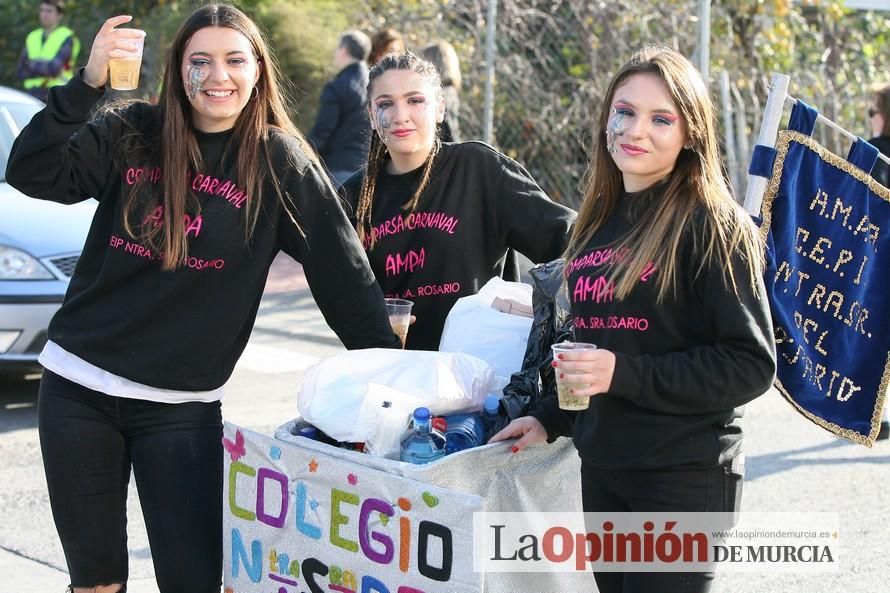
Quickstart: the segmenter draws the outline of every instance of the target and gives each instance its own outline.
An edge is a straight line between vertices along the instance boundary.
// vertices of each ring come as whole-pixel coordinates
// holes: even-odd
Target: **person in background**
[[[890,156],[890,84],[885,83],[876,87],[871,96],[871,101],[868,109],[868,113],[872,137],[869,142],[877,148],[884,156]],[[886,187],[890,187],[890,166],[879,158],[871,173],[876,180]]]
[[[99,205],[65,300],[49,325],[49,339],[39,359],[45,369],[38,395],[38,428],[51,506],[75,593],[112,593],[127,589],[126,500],[131,469],[135,477],[160,593],[219,593],[221,584],[223,463],[221,403],[224,387],[250,337],[271,263],[280,250],[302,263],[310,289],[325,318],[347,348],[402,347],[390,325],[382,294],[340,201],[315,154],[289,118],[281,95],[277,65],[257,25],[235,7],[211,4],[196,10],[181,24],[168,53],[159,103],[112,103],[93,117],[94,108],[105,95],[109,59],[128,57],[142,31],[119,27],[133,17],[108,18],[96,35],[86,67],[64,85],[51,88],[47,103],[15,140],[6,174],[6,182],[33,198],[73,204],[95,197]]]
[[[715,112],[706,84],[689,60],[670,48],[652,47],[639,51],[616,73],[607,89],[597,122],[584,199],[566,254],[565,272],[576,341],[596,344],[597,349],[557,355],[554,371],[573,386],[573,396],[589,399],[589,409],[572,413],[559,409],[556,394],[549,394],[530,416],[514,420],[490,441],[519,437],[512,450],[570,434],[581,458],[582,509],[586,512],[709,512],[733,514],[739,510],[743,477],[741,407],[770,389],[775,375],[776,359],[770,311],[762,279],[763,255],[753,222],[731,195],[721,163]],[[707,592],[714,573],[593,572],[600,593]]]
[[[72,78],[76,61],[80,50],[80,43],[71,29],[61,24],[64,13],[64,0],[42,0],[39,4],[39,19],[40,27],[29,33],[17,63],[17,78],[21,81],[25,91],[45,103],[49,87],[63,84]]]
[[[384,56],[397,53],[401,53],[405,50],[405,46],[402,35],[393,28],[385,28],[374,34],[371,39],[371,51],[367,60],[369,67],[376,65]]]
[[[356,226],[375,275],[386,296],[414,301],[412,314],[417,318],[407,335],[407,349],[438,350],[446,316],[459,297],[476,293],[490,278],[501,274],[508,248],[516,249],[536,262],[551,261],[564,251],[575,212],[551,201],[521,165],[482,142],[440,143],[435,125],[443,120],[445,107],[437,68],[409,52],[388,55],[369,72],[368,98],[373,132],[367,167],[344,183],[345,199],[354,210]]]
[[[336,184],[340,185],[364,164],[368,147],[370,127],[366,106],[366,97],[368,77],[368,68],[365,62],[371,50],[371,41],[362,31],[349,31],[342,35],[334,54],[333,62],[338,71],[336,77],[325,85],[321,94],[317,117],[308,137],[329,171]]]
[[[875,87],[872,93],[870,105],[868,109],[868,113],[872,137],[869,142],[877,148],[884,156],[890,156],[890,83],[884,83]],[[890,187],[890,165],[878,158],[870,174],[885,187]],[[877,439],[882,440],[890,439],[890,402],[885,405],[884,413]]]
[[[439,125],[439,137],[442,142],[457,142],[461,141],[459,122],[460,101],[459,94],[461,83],[460,63],[454,47],[446,41],[441,40],[436,43],[425,48],[422,52],[422,57],[433,64],[439,72],[443,89],[445,105],[445,113],[443,122]]]

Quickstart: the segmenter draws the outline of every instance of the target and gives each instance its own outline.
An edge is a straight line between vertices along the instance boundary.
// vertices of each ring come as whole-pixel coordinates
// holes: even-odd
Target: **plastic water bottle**
[[[401,441],[401,448],[400,457],[401,461],[416,464],[424,464],[439,459],[445,455],[445,435],[431,428],[429,408],[421,407],[414,410],[413,419],[413,426],[406,434]]]
[[[481,415],[478,413],[466,413],[446,416],[447,428],[445,433],[446,443],[446,454],[448,454],[478,446],[484,443],[484,428]]]
[[[484,442],[487,442],[497,431],[500,424],[499,399],[493,395],[488,395],[484,401],[482,415],[482,420],[484,427]]]

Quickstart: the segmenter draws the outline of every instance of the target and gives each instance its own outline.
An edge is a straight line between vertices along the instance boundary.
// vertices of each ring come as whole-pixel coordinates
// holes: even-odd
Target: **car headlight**
[[[0,280],[50,280],[55,278],[52,273],[35,258],[29,254],[21,250],[6,246],[0,246]]]

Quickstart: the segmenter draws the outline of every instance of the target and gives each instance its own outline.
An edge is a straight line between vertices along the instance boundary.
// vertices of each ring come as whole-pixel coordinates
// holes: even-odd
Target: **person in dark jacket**
[[[367,35],[359,31],[350,31],[343,34],[334,55],[334,64],[339,71],[335,78],[326,84],[322,92],[317,117],[308,137],[326,166],[335,182],[340,185],[365,163],[370,126],[366,105],[366,91],[368,80],[368,69],[366,61],[371,49],[371,42]]]
[[[885,84],[876,88],[872,95],[871,105],[868,110],[869,120],[873,137],[869,142],[879,149],[882,154],[890,156],[890,84]],[[872,176],[886,187],[890,187],[890,166],[879,158],[872,171]]]

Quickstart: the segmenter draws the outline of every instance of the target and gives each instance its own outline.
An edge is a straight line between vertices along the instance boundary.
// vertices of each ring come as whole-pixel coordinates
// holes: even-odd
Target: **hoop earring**
[[[253,86],[255,87],[252,87],[251,95],[249,99],[249,101],[251,101],[255,99],[258,93],[257,90],[257,86]]]

